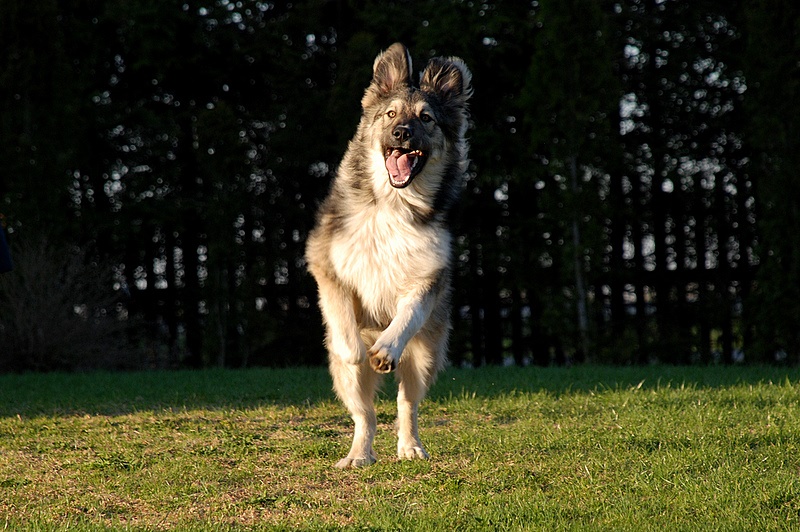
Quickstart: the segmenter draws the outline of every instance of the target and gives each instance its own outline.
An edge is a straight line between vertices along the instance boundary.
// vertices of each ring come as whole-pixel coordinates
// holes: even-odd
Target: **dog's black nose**
[[[404,142],[410,139],[412,135],[412,130],[410,126],[401,124],[396,126],[393,131],[393,136],[397,141]]]

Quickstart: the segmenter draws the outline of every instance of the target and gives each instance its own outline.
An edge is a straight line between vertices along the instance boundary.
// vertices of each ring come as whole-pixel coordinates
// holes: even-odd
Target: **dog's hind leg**
[[[376,461],[376,456],[373,449],[373,442],[376,431],[376,416],[374,406],[374,397],[380,376],[373,371],[366,362],[356,365],[347,363],[332,353],[329,358],[330,368],[334,383],[334,390],[350,412],[355,424],[354,435],[351,448],[347,456],[335,464],[336,468],[345,468],[358,467],[369,465]]]
[[[397,421],[398,443],[397,450],[399,459],[427,459],[429,456],[420,439],[418,427],[418,406],[426,394],[438,371],[444,363],[444,353],[446,349],[447,338],[430,337],[422,333],[410,341],[397,369],[398,387],[397,405],[398,413]]]

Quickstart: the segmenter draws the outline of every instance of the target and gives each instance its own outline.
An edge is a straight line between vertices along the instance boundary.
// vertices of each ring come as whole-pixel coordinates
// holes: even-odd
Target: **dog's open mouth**
[[[396,188],[403,188],[409,185],[413,179],[422,169],[426,161],[426,155],[420,150],[412,150],[395,147],[388,147],[385,153],[385,163],[389,176],[390,184]]]

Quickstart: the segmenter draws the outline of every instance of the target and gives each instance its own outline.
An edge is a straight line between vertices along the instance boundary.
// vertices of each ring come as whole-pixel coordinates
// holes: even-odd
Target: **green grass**
[[[347,414],[330,392],[330,380],[324,369],[17,375],[0,375],[0,526],[10,530],[234,530],[291,529],[416,530],[800,530],[800,370],[775,368],[611,368],[592,367],[452,370],[444,372],[421,409],[421,434],[433,459],[403,463],[395,458],[393,382],[388,380],[378,405],[377,464],[361,470],[339,471],[330,466],[348,451],[352,427]]]

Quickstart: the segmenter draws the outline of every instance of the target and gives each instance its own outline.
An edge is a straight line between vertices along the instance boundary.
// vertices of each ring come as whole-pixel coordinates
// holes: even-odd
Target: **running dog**
[[[326,328],[326,344],[335,391],[350,412],[356,426],[350,453],[335,465],[340,468],[365,466],[377,461],[372,443],[377,429],[373,400],[382,375],[395,370],[398,383],[397,409],[398,455],[400,459],[429,458],[418,436],[417,408],[445,361],[450,328],[450,302],[453,237],[449,225],[450,212],[458,198],[468,165],[468,144],[465,138],[469,118],[467,103],[472,93],[470,72],[461,58],[430,58],[417,86],[413,83],[411,57],[405,46],[396,42],[374,60],[373,77],[362,99],[363,114],[354,137],[349,143],[329,193],[319,209],[316,224],[307,241],[306,256],[308,268],[318,284],[319,301]]]

